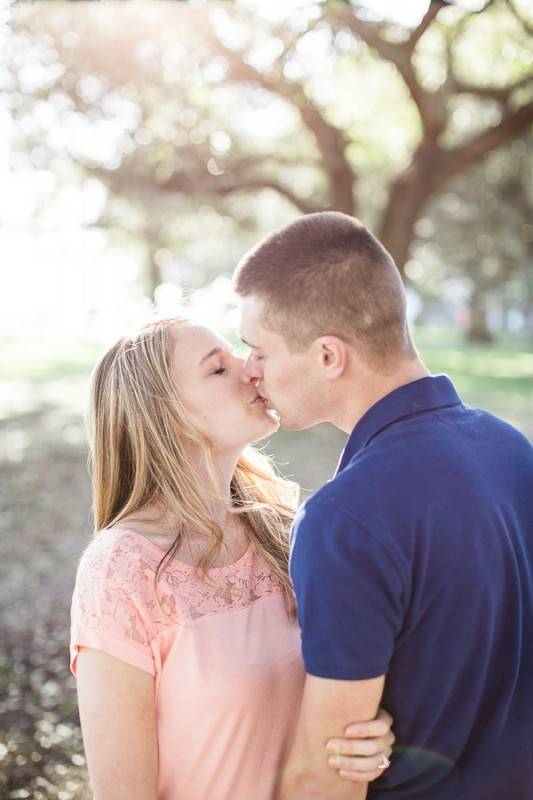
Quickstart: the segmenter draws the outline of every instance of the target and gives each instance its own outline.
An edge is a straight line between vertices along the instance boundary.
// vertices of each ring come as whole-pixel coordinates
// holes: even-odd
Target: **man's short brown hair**
[[[261,241],[240,260],[234,275],[234,289],[240,297],[254,296],[265,304],[263,324],[283,337],[291,350],[305,350],[313,340],[323,335],[335,335],[351,343],[371,365],[377,369],[400,357],[413,357],[416,353],[407,327],[405,295],[399,272],[390,254],[358,219],[338,212],[320,212],[300,217]]]

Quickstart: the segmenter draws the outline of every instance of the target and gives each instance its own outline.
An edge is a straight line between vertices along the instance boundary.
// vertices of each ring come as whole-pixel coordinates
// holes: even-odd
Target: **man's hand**
[[[395,741],[395,736],[391,729],[393,724],[393,718],[384,708],[380,710],[375,720],[357,723],[348,726],[343,737],[329,740],[326,744],[329,765],[337,770],[337,774],[341,777],[352,781],[370,783],[382,775],[385,768],[377,766],[383,763],[383,755],[387,760],[392,753],[392,746]]]

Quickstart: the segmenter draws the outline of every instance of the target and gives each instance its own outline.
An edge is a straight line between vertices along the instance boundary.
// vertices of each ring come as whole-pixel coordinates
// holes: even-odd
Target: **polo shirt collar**
[[[373,438],[385,428],[393,423],[421,413],[439,408],[461,404],[461,400],[456,391],[450,379],[445,375],[423,377],[399,387],[382,398],[369,409],[357,423],[351,434],[341,455],[335,474],[341,471],[358,452],[368,445]]]

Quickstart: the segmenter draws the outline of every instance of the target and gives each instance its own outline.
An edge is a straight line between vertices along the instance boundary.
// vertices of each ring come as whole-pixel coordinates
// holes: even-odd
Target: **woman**
[[[152,322],[132,338],[121,338],[102,358],[93,373],[89,416],[95,535],[80,559],[71,608],[71,669],[77,680],[79,710],[90,779],[96,800],[252,800],[273,800],[277,795],[281,771],[293,737],[304,680],[299,634],[288,572],[288,530],[297,501],[294,485],[276,476],[265,456],[247,445],[270,435],[279,427],[275,413],[266,409],[254,388],[243,377],[243,363],[225,340],[183,318]],[[368,780],[378,776],[380,760],[391,752],[390,716],[384,715],[362,735],[375,735],[375,756],[343,762]],[[345,741],[357,754],[357,740]]]

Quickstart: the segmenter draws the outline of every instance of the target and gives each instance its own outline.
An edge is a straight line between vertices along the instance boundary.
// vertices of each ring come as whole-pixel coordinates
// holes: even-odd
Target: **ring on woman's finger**
[[[383,770],[389,767],[391,763],[387,756],[386,757],[385,753],[380,753],[381,757],[380,761],[377,766],[378,769]]]

